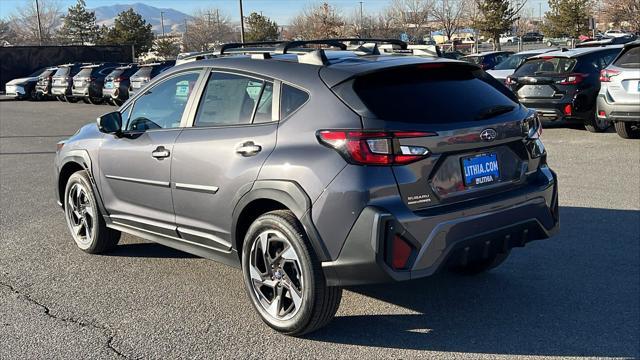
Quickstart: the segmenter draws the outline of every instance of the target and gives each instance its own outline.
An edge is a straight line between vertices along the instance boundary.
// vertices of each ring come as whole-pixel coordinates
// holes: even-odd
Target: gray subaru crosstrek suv
[[[55,190],[76,246],[88,253],[101,253],[115,246],[123,232],[241,268],[248,297],[263,320],[278,331],[292,335],[305,334],[327,324],[338,310],[343,286],[417,279],[447,268],[472,275],[492,268],[504,261],[511,249],[552,235],[558,228],[557,177],[547,164],[537,114],[523,107],[509,90],[474,64],[447,59],[380,54],[376,46],[348,52],[337,40],[313,41],[339,47],[335,50],[310,48],[309,42],[280,42],[269,48],[235,44],[224,45],[215,58],[191,62],[168,69],[116,111],[102,116],[59,145],[55,161]],[[394,42],[403,51],[407,44]]]

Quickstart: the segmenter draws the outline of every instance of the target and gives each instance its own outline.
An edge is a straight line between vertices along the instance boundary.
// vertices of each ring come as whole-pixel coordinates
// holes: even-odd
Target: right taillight
[[[600,76],[599,78],[600,82],[610,82],[612,77],[616,76],[620,74],[620,71],[609,69],[604,69],[600,71]]]
[[[400,145],[397,139],[402,138],[414,138],[436,136],[437,134],[432,132],[412,131],[398,131],[394,132],[382,131],[340,130],[321,130],[316,134],[320,143],[337,151],[350,163],[361,165],[377,165],[381,166],[390,165],[402,165],[411,163],[422,159],[429,156],[430,152],[426,147],[414,145]]]

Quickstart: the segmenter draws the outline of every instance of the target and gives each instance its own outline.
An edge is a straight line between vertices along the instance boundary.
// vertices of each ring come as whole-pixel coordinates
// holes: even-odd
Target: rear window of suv
[[[577,60],[573,58],[557,57],[542,57],[544,58],[529,59],[524,63],[515,71],[514,76],[516,77],[533,75],[556,74],[562,74],[571,72],[577,63]]]
[[[382,120],[432,124],[471,121],[475,120],[488,109],[496,107],[510,107],[517,108],[518,104],[512,93],[499,82],[480,70],[468,65],[446,64],[422,64],[426,66],[434,65],[437,67],[406,66],[365,75],[356,79],[353,86],[356,93],[371,112]]]
[[[94,68],[84,68],[80,70],[77,75],[79,77],[84,77],[89,76],[91,75]]]
[[[635,46],[637,47],[632,48],[621,55],[614,63],[614,65],[619,67],[626,68],[634,68],[636,69],[640,67],[640,46]]]
[[[70,73],[70,68],[68,67],[61,67],[55,72],[54,76],[65,76]]]

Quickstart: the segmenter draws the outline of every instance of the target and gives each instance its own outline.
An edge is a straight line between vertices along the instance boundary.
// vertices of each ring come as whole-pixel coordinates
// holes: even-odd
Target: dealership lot
[[[542,133],[551,165],[558,173],[560,186],[561,232],[552,239],[531,243],[525,252],[516,248],[506,263],[488,274],[467,278],[444,274],[418,281],[347,289],[336,318],[328,327],[301,339],[281,336],[262,324],[246,298],[239,270],[125,235],[116,251],[104,256],[90,256],[77,249],[68,233],[61,210],[54,204],[52,163],[56,142],[114,107],[52,102],[22,102],[0,100],[0,340],[0,358],[90,358],[247,357],[371,358],[462,357],[474,358],[554,356],[638,357],[640,273],[640,142],[620,139],[615,133],[593,134],[574,128],[551,127]]]

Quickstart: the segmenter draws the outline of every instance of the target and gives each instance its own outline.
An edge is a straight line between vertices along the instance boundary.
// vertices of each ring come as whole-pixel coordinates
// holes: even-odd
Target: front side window
[[[197,113],[194,126],[200,127],[250,124],[255,110],[255,122],[271,121],[272,96],[273,90],[272,83],[240,75],[220,72],[212,72],[209,79]]]
[[[189,72],[167,79],[151,88],[135,101],[129,119],[126,130],[131,131],[144,131],[154,129],[160,129],[175,128],[180,126],[181,119],[188,99],[199,76],[198,72]]]

